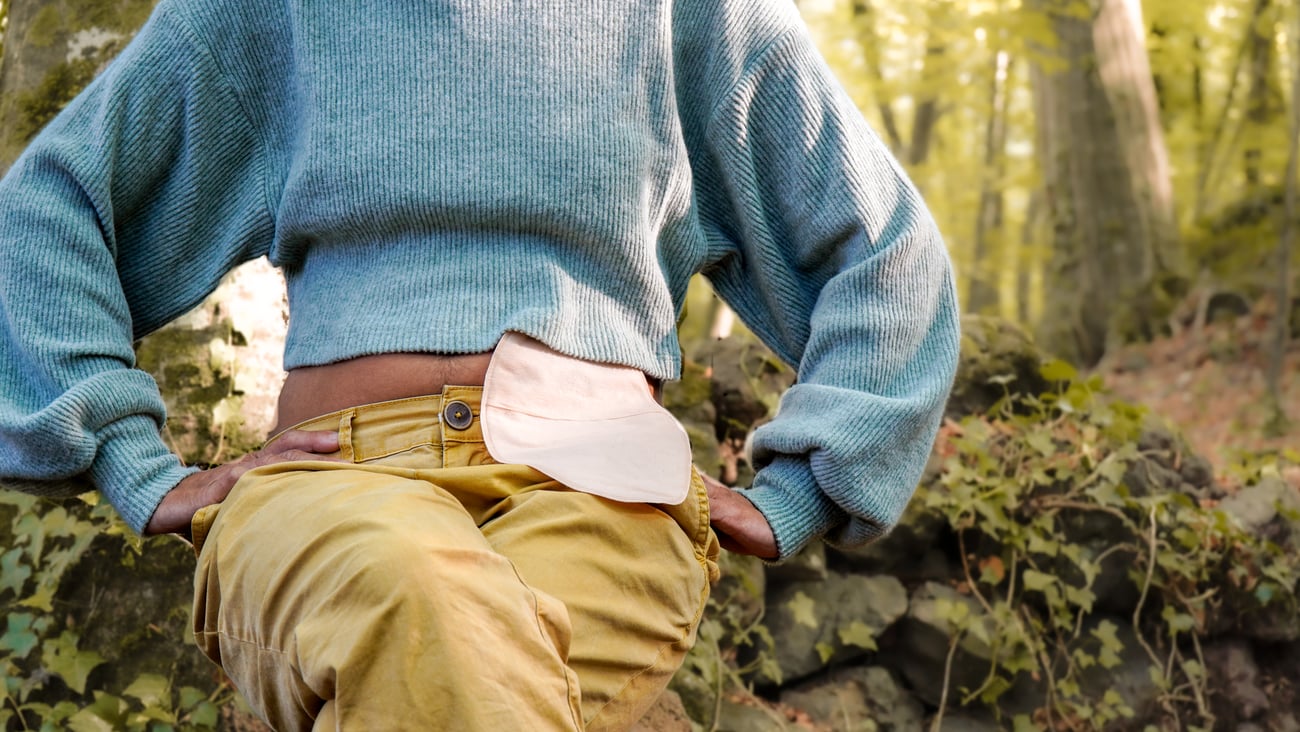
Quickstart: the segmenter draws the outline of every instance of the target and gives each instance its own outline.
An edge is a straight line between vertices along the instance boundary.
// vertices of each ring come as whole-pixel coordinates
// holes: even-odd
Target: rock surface
[[[831,572],[823,582],[790,582],[768,590],[766,621],[776,643],[775,656],[785,681],[799,679],[832,665],[864,656],[876,647],[876,638],[907,611],[907,591],[898,579],[886,575],[869,577]]]

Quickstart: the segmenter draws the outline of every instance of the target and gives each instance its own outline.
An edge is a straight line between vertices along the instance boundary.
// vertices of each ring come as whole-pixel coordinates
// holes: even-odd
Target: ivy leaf
[[[41,557],[43,553],[46,535],[40,516],[35,513],[28,513],[21,516],[14,524],[13,528],[15,537],[25,538],[32,565],[39,565]]]
[[[1072,381],[1077,378],[1077,371],[1073,366],[1066,362],[1061,360],[1052,360],[1039,367],[1040,374],[1046,381],[1053,382]]]
[[[1103,485],[1112,487],[1121,483],[1128,470],[1128,461],[1115,454],[1106,457],[1096,471],[1105,481]]]
[[[957,602],[944,598],[940,598],[936,600],[935,607],[940,617],[946,619],[952,628],[957,629],[963,628],[967,625],[970,612],[969,606],[962,602]]]
[[[169,680],[161,675],[144,673],[139,676],[122,692],[123,696],[135,698],[142,702],[145,707],[156,706],[164,706],[169,703],[171,697]]]
[[[1043,536],[1037,533],[1029,535],[1028,547],[1030,552],[1047,556],[1052,557],[1056,556],[1060,550],[1060,544],[1056,541]]]
[[[0,593],[7,589],[11,589],[15,595],[21,595],[24,584],[31,575],[32,571],[30,566],[19,563],[23,553],[23,548],[14,548],[0,556]]]
[[[1032,569],[1026,569],[1022,575],[1022,579],[1026,590],[1042,592],[1057,581],[1054,576]]]
[[[174,725],[177,721],[175,713],[164,705],[149,705],[136,716],[142,723],[149,722],[149,732],[174,732]]]
[[[201,728],[214,728],[217,726],[219,714],[218,707],[210,701],[205,700],[198,704],[194,709],[189,718],[190,723]]]
[[[783,674],[777,661],[772,656],[762,656],[760,661],[759,672],[760,676],[769,680],[775,684],[781,684],[783,680]],[[242,695],[236,695],[235,702],[237,706],[248,707],[248,704]]]
[[[1096,599],[1095,593],[1085,587],[1076,587],[1067,585],[1065,588],[1065,596],[1068,602],[1080,608],[1086,612],[1090,612]]]
[[[820,642],[815,645],[815,649],[819,655],[821,662],[824,664],[828,662],[834,653],[835,649],[828,643]]]
[[[19,493],[15,491],[3,490],[0,493],[0,505],[8,505],[17,509],[17,513],[24,514],[31,512],[39,499],[34,495]]]
[[[39,639],[32,629],[34,618],[30,613],[15,613],[9,615],[7,619],[7,631],[0,639],[0,649],[6,649],[13,652],[13,656],[20,659],[25,658],[38,643]]]
[[[96,652],[77,650],[78,636],[70,631],[66,631],[57,639],[46,640],[43,645],[42,662],[48,670],[62,678],[69,688],[79,694],[85,693],[85,686],[88,675],[106,660]]]
[[[847,646],[855,646],[870,651],[878,651],[874,630],[861,621],[854,621],[846,628],[842,628],[837,632],[842,643]]]
[[[61,506],[59,506],[45,513],[43,520],[44,527],[49,536],[60,537],[74,536],[92,529],[94,525],[84,522]]]
[[[71,546],[63,549],[51,551],[46,558],[45,567],[45,575],[57,578],[62,576],[71,566],[77,562],[86,551],[97,536],[97,531],[88,530],[77,534]]]
[[[74,732],[111,732],[115,731],[115,725],[99,716],[87,708],[72,716],[68,721],[68,729]]]
[[[49,714],[45,715],[45,721],[47,724],[63,722],[80,711],[80,706],[72,701],[62,701],[53,706]]]
[[[707,642],[713,642],[722,638],[724,634],[724,630],[720,621],[712,618],[706,618],[700,625],[696,636],[701,640]]]
[[[52,601],[54,597],[54,588],[47,585],[44,585],[39,587],[33,595],[21,601],[19,604],[23,606],[41,610],[47,613],[53,612]]]
[[[74,732],[110,732],[125,728],[125,713],[127,706],[125,701],[111,694],[96,691],[94,703],[78,712],[68,720],[68,728]]]
[[[1162,611],[1162,619],[1164,619],[1169,629],[1171,636],[1192,631],[1195,626],[1195,620],[1191,615],[1177,612],[1173,606],[1166,606]]]
[[[1025,436],[1025,442],[1042,456],[1052,456],[1056,451],[1056,445],[1051,435],[1044,431],[1035,431]]]
[[[1158,688],[1162,690],[1168,690],[1170,687],[1170,679],[1165,674],[1163,668],[1157,665],[1150,665],[1148,668],[1148,675],[1153,684]]]
[[[800,590],[787,604],[795,622],[801,625],[805,625],[813,629],[817,629],[818,625],[815,613],[815,601]]]
[[[996,585],[1001,583],[1005,577],[1006,572],[1003,560],[997,556],[991,556],[983,559],[979,562],[979,566],[981,573],[979,580],[983,584]]]
[[[183,709],[189,709],[194,707],[207,699],[207,694],[203,691],[195,687],[189,686],[185,686],[180,689],[180,707]]]
[[[1007,679],[1000,676],[996,676],[988,681],[979,696],[980,700],[986,704],[991,706],[995,704],[998,698],[1011,688],[1011,682]]]
[[[1117,635],[1118,627],[1115,623],[1109,620],[1104,620],[1089,632],[1090,634],[1101,642],[1103,648],[1117,652],[1123,650],[1123,643],[1119,640]]]

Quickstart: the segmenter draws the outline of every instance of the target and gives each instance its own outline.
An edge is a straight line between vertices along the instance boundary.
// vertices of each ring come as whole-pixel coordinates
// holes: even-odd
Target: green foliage
[[[704,717],[705,729],[714,730],[719,722],[723,699],[729,691],[750,687],[747,679],[756,676],[779,683],[782,674],[771,653],[775,643],[769,631],[764,625],[761,601],[763,590],[755,581],[755,575],[741,570],[742,559],[725,551],[719,561],[727,580],[710,596],[697,632],[697,639],[676,677],[697,680],[703,685],[710,708],[695,717]],[[757,612],[753,609],[756,600],[759,604]]]
[[[1039,397],[1006,399],[989,414],[966,419],[947,437],[941,476],[917,495],[927,509],[942,514],[959,540],[964,570],[963,590],[976,600],[980,613],[959,602],[943,608],[952,629],[954,646],[969,636],[992,650],[989,672],[980,687],[960,690],[962,704],[978,701],[995,707],[1003,694],[1028,677],[1045,695],[1034,724],[1060,729],[1089,729],[1135,713],[1130,701],[1112,692],[1095,699],[1081,684],[1091,667],[1115,668],[1126,652],[1144,654],[1160,691],[1160,712],[1183,728],[1191,725],[1214,726],[1207,700],[1207,677],[1198,639],[1247,615],[1268,609],[1296,613],[1300,557],[1246,531],[1222,511],[1177,492],[1150,490],[1135,478],[1147,456],[1138,447],[1144,416],[1132,406],[1102,399],[1098,380],[1080,380],[1070,367],[1057,363],[1044,366],[1043,376],[1061,386]],[[1099,577],[1119,566],[1139,598],[1128,629],[1093,619]],[[1098,525],[1105,526],[1106,546],[1087,541]]]
[[[84,647],[74,616],[55,599],[61,584],[99,536],[112,535],[121,539],[123,565],[132,563],[143,547],[107,505],[89,502],[85,509],[51,505],[35,497],[0,490],[0,516],[11,517],[8,527],[0,526],[0,536],[7,537],[7,549],[0,556],[0,607],[6,618],[0,637],[0,683],[4,694],[0,707],[0,726],[6,729],[41,730],[68,729],[77,732],[96,730],[149,731],[215,729],[219,706],[233,698],[233,692],[224,685],[208,692],[187,686],[175,691],[169,678],[145,672],[121,690],[96,688],[96,675],[107,661],[99,652]]]

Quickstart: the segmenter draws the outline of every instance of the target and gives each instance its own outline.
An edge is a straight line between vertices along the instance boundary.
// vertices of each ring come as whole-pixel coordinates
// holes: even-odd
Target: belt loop
[[[340,453],[340,457],[345,460],[353,462],[357,462],[352,438],[353,428],[353,421],[356,414],[356,409],[349,409],[341,413],[338,430],[338,434]]]

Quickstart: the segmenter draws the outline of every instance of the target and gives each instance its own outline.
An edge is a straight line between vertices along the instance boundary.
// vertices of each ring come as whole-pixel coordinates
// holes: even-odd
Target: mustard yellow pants
[[[441,395],[363,406],[309,421],[298,428],[339,430],[342,462],[288,462],[249,471],[224,501],[196,513],[192,526],[198,557],[193,618],[197,644],[224,669],[258,712],[277,730],[615,730],[631,726],[663,690],[691,644],[711,582],[716,580],[717,541],[709,527],[706,492],[697,475],[687,501],[675,506],[619,503],[567,489],[527,466],[495,463],[485,449],[477,419],[480,388],[448,387]]]

